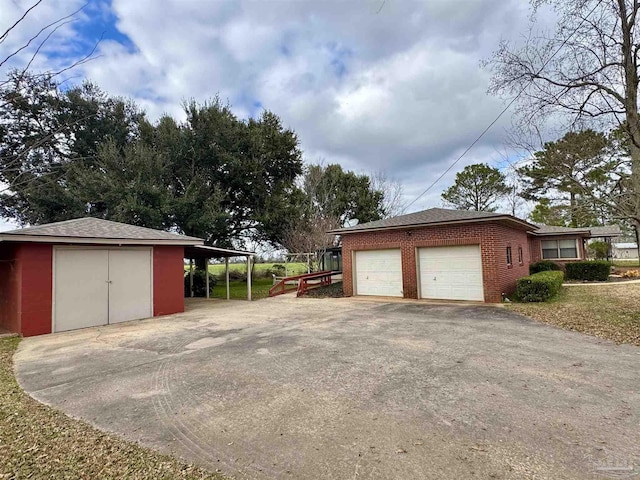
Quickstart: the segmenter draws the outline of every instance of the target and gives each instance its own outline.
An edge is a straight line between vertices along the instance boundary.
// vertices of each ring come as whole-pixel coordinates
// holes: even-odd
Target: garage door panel
[[[355,283],[357,295],[392,296],[402,297],[403,293],[401,253],[399,249],[388,249],[386,250],[381,250],[359,251],[355,252]]]
[[[151,307],[151,252],[148,248],[143,250],[109,250],[109,323],[117,323],[130,320],[145,318],[152,316]]]
[[[484,301],[484,296],[481,254],[479,244],[469,246],[427,247],[418,249],[419,267],[419,277],[421,298],[453,300],[467,300]]]
[[[104,325],[108,323],[108,253],[103,250],[67,250],[61,249],[56,252],[55,259],[54,304],[54,331],[58,332],[94,326]]]

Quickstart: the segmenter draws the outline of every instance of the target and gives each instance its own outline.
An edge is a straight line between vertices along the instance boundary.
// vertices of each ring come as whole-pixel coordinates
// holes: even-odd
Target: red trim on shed
[[[19,265],[16,259],[17,246],[9,244],[0,245],[0,326],[12,332],[20,332],[20,290],[21,278]]]
[[[19,246],[17,257],[21,270],[21,297],[20,302],[21,332],[23,336],[30,336],[51,333],[52,323],[52,251],[52,245],[42,244],[23,244]]]
[[[153,250],[153,311],[154,316],[165,315],[182,312],[184,311],[184,247],[168,246],[155,246]]]

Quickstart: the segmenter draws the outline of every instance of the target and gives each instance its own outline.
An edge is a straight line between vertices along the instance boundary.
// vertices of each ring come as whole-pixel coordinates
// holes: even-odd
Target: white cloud
[[[111,94],[133,96],[153,120],[164,113],[181,116],[181,101],[192,98],[202,102],[219,93],[222,98],[230,100],[237,114],[245,116],[255,113],[260,105],[280,115],[285,124],[298,132],[307,161],[337,162],[357,171],[386,171],[389,176],[403,182],[408,200],[427,187],[496,116],[503,103],[486,95],[488,75],[479,68],[479,61],[495,49],[501,37],[516,37],[527,21],[527,3],[519,0],[459,0],[341,2],[280,1],[276,2],[241,1],[231,2],[113,0],[92,10],[92,15],[106,14],[103,10],[110,7],[117,29],[129,38],[131,45],[109,40],[99,46],[101,57],[85,65],[81,71]],[[480,143],[430,194],[415,205],[422,207],[440,204],[439,193],[467,163],[498,161],[503,128],[509,123],[506,117]],[[52,1],[40,19],[50,18],[70,9],[70,2]],[[14,17],[18,10],[10,0],[0,0],[0,10],[12,12],[3,18]],[[73,30],[65,30],[59,46],[74,45]]]

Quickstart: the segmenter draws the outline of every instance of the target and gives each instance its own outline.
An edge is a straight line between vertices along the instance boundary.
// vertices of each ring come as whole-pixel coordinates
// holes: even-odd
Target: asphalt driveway
[[[354,299],[299,299],[284,297],[253,302],[194,302],[186,314],[25,339],[14,359],[17,376],[24,389],[39,400],[122,436],[239,478],[408,479],[525,478],[600,478],[632,468],[640,475],[640,348],[609,342],[536,323],[500,308],[479,306],[441,306],[418,303],[379,303]]]

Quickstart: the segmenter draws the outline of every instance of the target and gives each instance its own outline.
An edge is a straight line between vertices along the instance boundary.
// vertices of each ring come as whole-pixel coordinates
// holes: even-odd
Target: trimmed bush
[[[194,297],[206,297],[206,279],[204,270],[194,270],[193,287]],[[188,271],[184,278],[184,291],[185,297],[190,297],[190,276]],[[209,273],[209,284],[211,293],[216,283],[217,279],[213,274]]]
[[[575,280],[596,281],[606,281],[610,275],[611,267],[610,262],[598,260],[594,261],[586,261],[567,263],[565,267],[566,269],[566,275],[567,279]]]
[[[516,291],[519,300],[523,302],[544,302],[556,296],[559,292],[562,285],[564,275],[562,271],[544,271],[518,279]]]
[[[540,261],[533,263],[529,266],[529,274],[532,275],[540,272],[547,271],[561,271],[562,267],[558,264],[552,261],[546,260],[540,260]]]
[[[610,244],[606,242],[602,241],[593,241],[587,245],[587,249],[590,255],[597,260],[605,260],[610,253]]]

